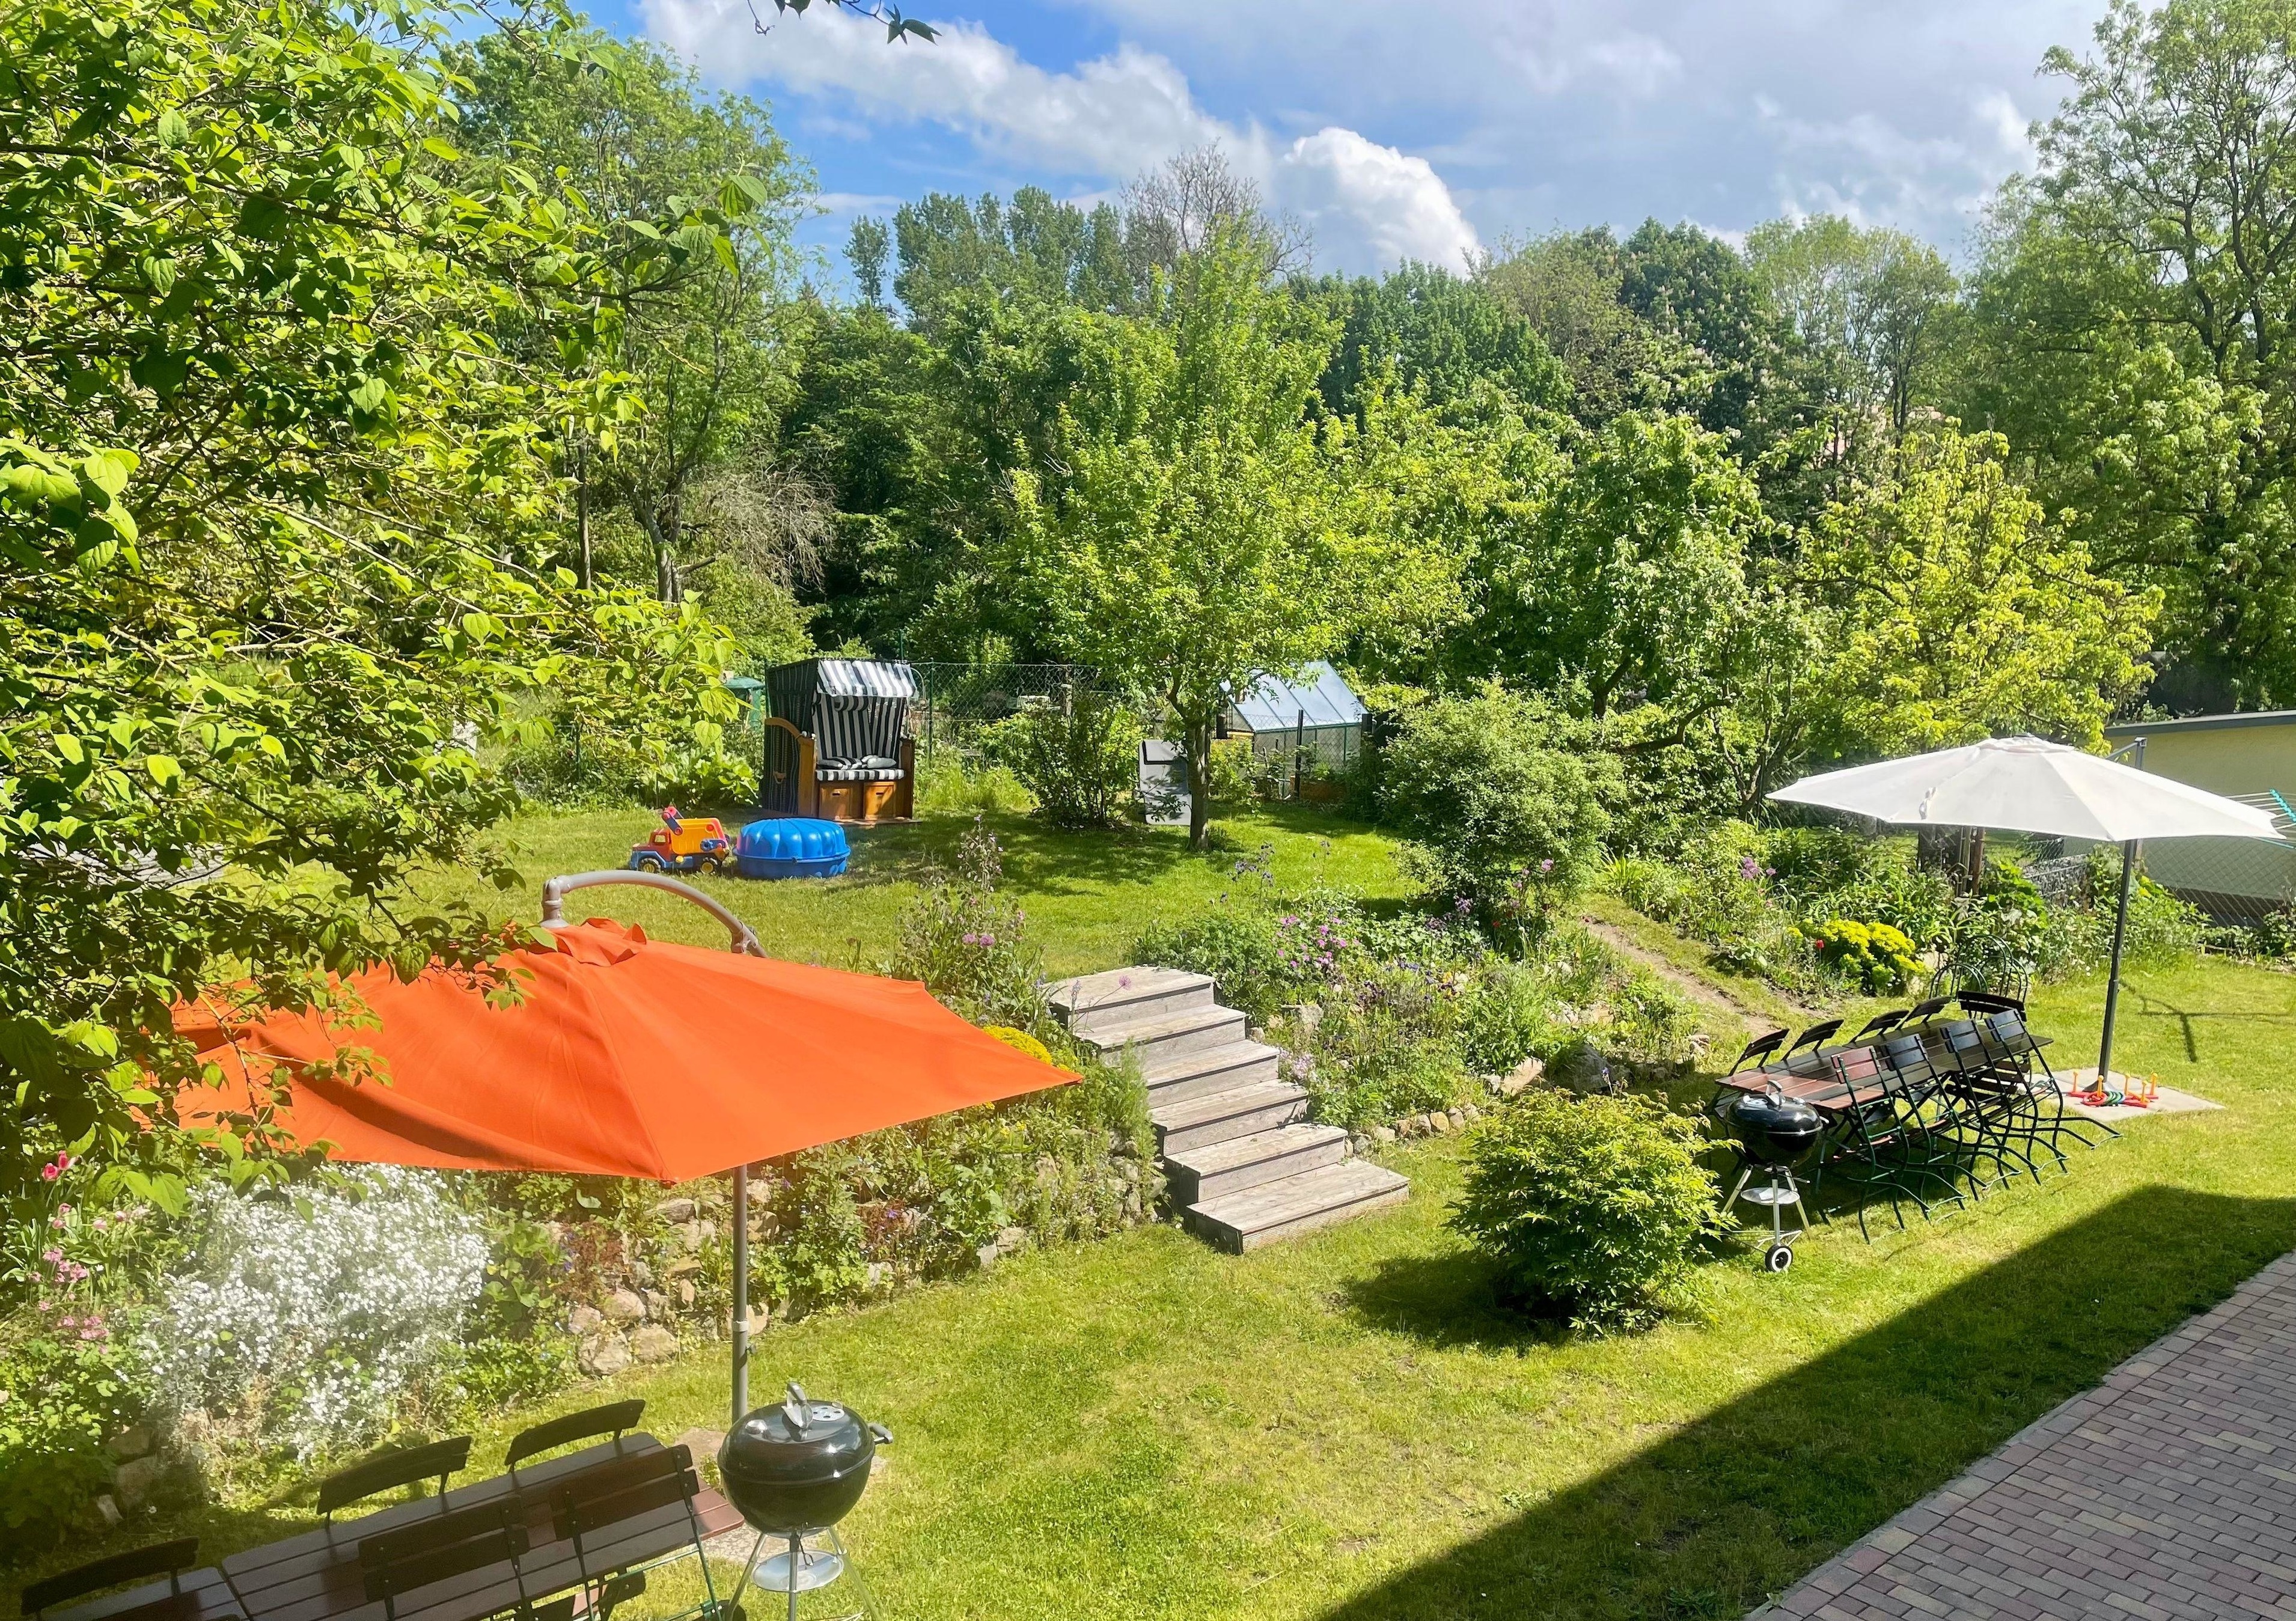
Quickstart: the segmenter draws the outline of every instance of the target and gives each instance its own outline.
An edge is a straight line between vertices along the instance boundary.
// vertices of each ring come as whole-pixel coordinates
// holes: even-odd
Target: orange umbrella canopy
[[[380,1024],[351,1028],[308,1011],[230,1027],[201,1010],[185,1010],[178,1027],[226,1071],[225,1096],[244,1102],[250,1073],[266,1080],[283,1060],[291,1083],[278,1126],[303,1146],[328,1142],[336,1159],[464,1169],[556,1171],[677,1182],[1076,1078],[982,1033],[936,1002],[920,984],[648,940],[641,929],[594,919],[504,959],[521,994],[515,1006],[491,1005],[482,991],[438,970],[405,984],[379,970],[352,981]],[[381,1075],[355,1084],[311,1072],[349,1047],[374,1052]]]

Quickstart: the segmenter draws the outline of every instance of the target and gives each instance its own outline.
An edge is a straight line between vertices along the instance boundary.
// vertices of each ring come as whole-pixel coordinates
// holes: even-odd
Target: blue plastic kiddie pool
[[[778,818],[750,822],[739,831],[736,843],[736,867],[741,877],[771,880],[837,876],[845,871],[850,849],[843,829],[832,821],[805,818]]]

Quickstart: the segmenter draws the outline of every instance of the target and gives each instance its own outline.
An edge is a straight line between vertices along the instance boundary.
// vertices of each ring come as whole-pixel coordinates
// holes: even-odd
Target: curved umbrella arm
[[[545,882],[542,891],[542,927],[566,928],[563,908],[564,895],[577,889],[614,884],[636,885],[668,891],[695,903],[727,927],[731,938],[730,949],[738,954],[761,957],[767,956],[752,930],[726,906],[690,885],[661,874],[618,869],[552,877]]]
[[[542,892],[542,925],[546,928],[565,928],[564,896],[576,889],[617,884],[635,885],[663,890],[693,901],[728,927],[733,952],[761,958],[767,956],[752,930],[726,906],[688,884],[659,873],[617,869],[554,877],[545,881]],[[737,1428],[747,1411],[750,1333],[748,1290],[749,1267],[749,1166],[733,1167],[731,1197],[733,1303],[731,1323],[731,1429]]]

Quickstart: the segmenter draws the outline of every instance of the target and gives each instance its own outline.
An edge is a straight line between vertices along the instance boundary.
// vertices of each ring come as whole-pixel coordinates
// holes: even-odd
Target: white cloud
[[[2026,124],[2052,111],[2062,86],[2036,76],[2047,46],[2086,48],[2106,0],[1922,0],[1917,5],[1834,0],[1260,0],[1247,4],[1154,0],[1066,0],[1067,6],[1182,65],[1206,105],[1300,108],[1294,131],[1333,124],[1368,130],[1436,160],[1484,238],[1557,225],[1693,219],[1742,231],[1784,207],[1842,207],[1951,245],[1962,235],[1971,210],[2010,172],[2034,165]],[[1499,212],[1527,206],[1554,210],[1544,217]]]
[[[1369,271],[1409,257],[1460,267],[1477,245],[1476,234],[1431,164],[1336,123],[1285,143],[1254,119],[1237,124],[1213,116],[1197,102],[1186,76],[1167,57],[1128,43],[1063,73],[1036,66],[975,22],[942,23],[936,43],[888,45],[882,29],[824,10],[759,35],[742,0],[644,0],[648,31],[721,85],[759,84],[807,97],[828,97],[876,119],[936,125],[964,135],[982,155],[1036,175],[1118,185],[1182,152],[1216,142],[1262,186],[1274,208],[1296,213],[1314,227],[1318,260],[1330,268]]]
[[[1305,219],[1322,242],[1333,233],[1361,242],[1375,263],[1387,266],[1406,258],[1463,268],[1478,246],[1477,236],[1428,161],[1371,142],[1353,130],[1329,126],[1315,135],[1296,139],[1276,162],[1272,190],[1279,203]]]

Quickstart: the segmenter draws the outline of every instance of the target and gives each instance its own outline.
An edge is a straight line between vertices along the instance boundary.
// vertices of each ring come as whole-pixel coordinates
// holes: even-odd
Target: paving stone
[[[2207,1621],[2248,1616],[2296,1618],[2296,1254],[2265,1267],[2226,1300],[2125,1362],[2095,1388],[2061,1404],[1965,1473],[1807,1576],[1758,1614],[1824,1621],[2061,1621],[2093,1616],[2120,1621]]]

